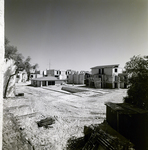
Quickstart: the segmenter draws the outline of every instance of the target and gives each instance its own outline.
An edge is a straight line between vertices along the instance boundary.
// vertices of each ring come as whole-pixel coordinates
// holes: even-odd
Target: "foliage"
[[[38,66],[38,64],[32,65],[31,66],[30,60],[31,62],[31,57],[29,56],[24,60],[23,60],[24,58],[22,54],[20,53],[18,53],[17,47],[15,47],[9,44],[10,43],[8,39],[6,37],[5,39],[5,56],[6,60],[8,60],[13,59],[15,62],[16,67],[17,65],[17,71],[22,70],[20,71],[25,70],[27,72],[28,76],[28,80],[29,80],[30,72],[31,69],[35,69],[36,70]]]
[[[38,64],[32,65],[31,66],[30,60],[31,62],[31,57],[29,55],[24,62],[24,68],[27,73],[27,77],[28,75],[27,79],[29,82],[31,70],[32,69],[36,70],[38,68]]]
[[[125,68],[126,72],[128,75],[128,81],[129,87],[127,93],[128,94],[125,98],[124,96],[124,102],[126,102],[148,110],[148,56],[144,56],[142,57],[138,55],[139,56],[133,56],[130,60],[130,61],[126,63]]]
[[[36,70],[39,66],[37,63],[36,64],[31,67]]]
[[[10,63],[11,61],[12,60],[15,63],[11,64],[5,72],[4,74],[5,76],[4,75],[5,79],[4,77],[5,84],[4,89],[4,98],[8,97],[7,96],[7,94],[10,88],[10,82],[13,77],[19,72],[17,71],[21,71],[26,70],[28,78],[29,81],[30,74],[30,70],[33,68],[35,68],[39,65],[37,64],[36,64],[32,66],[30,62],[31,61],[31,57],[28,56],[25,60],[25,61],[23,60],[24,58],[22,54],[20,53],[18,53],[17,47],[15,47],[9,44],[10,43],[8,39],[6,37],[5,40],[5,57],[7,65],[8,65],[8,59]],[[13,68],[14,66],[15,68],[15,69]]]
[[[23,62],[23,58],[24,58],[22,54],[20,53],[18,53],[17,49],[18,48],[8,44],[11,43],[9,41],[6,37],[5,39],[5,57],[6,61],[11,59],[15,61],[15,65],[17,66],[17,70],[19,70],[19,68],[24,68]]]

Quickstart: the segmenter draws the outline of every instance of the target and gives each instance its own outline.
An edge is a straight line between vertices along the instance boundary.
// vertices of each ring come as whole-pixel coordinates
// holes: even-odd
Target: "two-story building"
[[[51,76],[58,77],[61,75],[61,71],[60,70],[50,69],[51,70],[47,70],[47,76]]]
[[[43,71],[39,70],[41,71],[37,71],[37,69],[35,72],[31,72],[30,75],[30,79],[39,78],[39,77],[43,77]]]
[[[93,88],[93,86],[99,88],[120,88],[120,77],[117,75],[120,73],[122,73],[122,69],[120,67],[119,69],[119,64],[116,64],[112,65],[107,65],[92,67],[91,70],[92,75],[91,76],[88,80],[89,80],[88,83],[89,83],[88,86],[92,86]]]

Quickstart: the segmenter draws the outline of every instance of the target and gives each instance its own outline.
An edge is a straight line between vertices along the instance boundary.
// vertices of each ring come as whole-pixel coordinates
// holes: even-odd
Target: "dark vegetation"
[[[140,57],[142,56],[133,56],[130,60],[130,61],[126,63],[125,68],[126,72],[128,75],[128,83],[129,87],[127,92],[127,96],[125,97],[124,98],[124,102],[132,104],[143,109],[144,109],[148,110],[148,56]]]

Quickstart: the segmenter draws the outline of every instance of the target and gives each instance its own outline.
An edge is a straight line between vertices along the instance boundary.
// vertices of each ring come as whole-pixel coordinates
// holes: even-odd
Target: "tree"
[[[128,81],[129,87],[127,92],[127,96],[125,97],[124,98],[124,102],[129,103],[148,110],[148,56],[144,56],[142,57],[138,55],[139,56],[133,56],[130,60],[130,61],[126,63],[125,68],[126,72],[128,75]]]
[[[30,62],[31,58],[28,56],[24,62],[24,66],[25,70],[27,73],[27,81],[29,81],[30,77],[30,72],[31,66]]]
[[[14,62],[14,64],[11,64],[11,66],[6,70],[4,74],[5,76],[5,81],[6,83],[4,87],[4,98],[6,98],[7,93],[9,84],[12,77],[18,73],[18,71],[22,71],[24,70],[26,71],[28,76],[28,80],[29,80],[30,74],[30,70],[33,68],[37,68],[38,66],[38,64],[36,64],[32,66],[30,62],[31,61],[31,57],[28,56],[25,60],[25,61],[23,60],[24,58],[22,54],[20,53],[18,53],[17,47],[15,47],[9,44],[10,43],[8,39],[6,37],[5,40],[5,56],[6,62],[9,60],[13,60]],[[11,71],[11,67],[12,68],[14,69],[14,65],[15,65],[15,70]]]
[[[37,63],[36,64],[32,66],[33,70],[35,70],[36,76],[37,79],[37,69],[39,66]]]
[[[39,66],[37,63],[31,67],[35,70],[37,70],[37,69]]]
[[[11,59],[15,61],[15,65],[16,65],[18,70],[19,68],[23,67],[23,60],[24,58],[22,54],[20,53],[18,53],[17,47],[15,47],[11,45],[9,45],[10,42],[9,41],[6,37],[5,40],[5,57],[6,61]]]
[[[6,70],[4,74],[4,79],[5,77],[4,81],[6,82],[4,85],[4,98],[8,97],[7,96],[7,93],[9,84],[12,77],[18,73],[19,69],[19,68],[23,67],[23,58],[22,54],[18,53],[17,51],[17,47],[16,47],[9,45],[10,42],[9,41],[6,37],[5,39],[5,56],[6,62],[9,60],[13,60],[14,64],[12,64],[8,67],[10,68]]]
[[[38,69],[38,64],[36,63],[35,65],[31,65],[30,60],[31,62],[31,58],[29,55],[24,62],[24,68],[27,73],[27,81],[31,80],[30,79],[30,74],[32,69],[36,71],[37,67]]]

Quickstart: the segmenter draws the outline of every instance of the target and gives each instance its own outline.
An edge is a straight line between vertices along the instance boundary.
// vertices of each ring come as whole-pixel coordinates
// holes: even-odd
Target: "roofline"
[[[61,81],[59,80],[64,81],[67,79],[58,79],[55,77],[40,77],[38,78],[34,78],[30,80],[35,81]]]
[[[62,71],[59,69],[47,69],[47,71]]]
[[[54,79],[56,80],[52,79],[39,79],[35,78],[30,80],[35,81],[66,81],[66,79]]]
[[[116,66],[119,67],[119,64],[116,64],[112,65],[106,65],[98,66],[90,68],[90,69],[101,68],[107,68],[112,67],[112,68]]]

